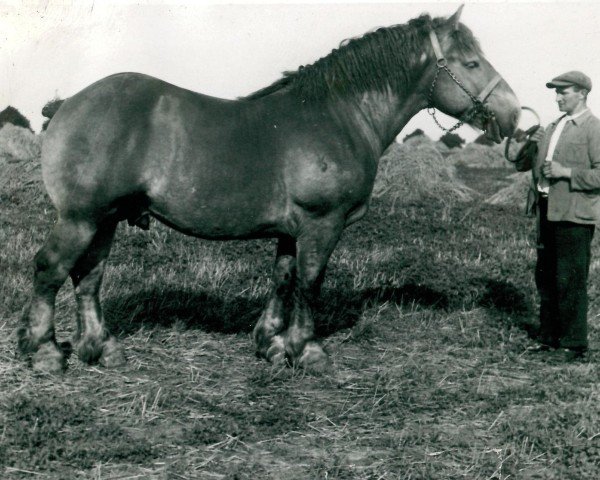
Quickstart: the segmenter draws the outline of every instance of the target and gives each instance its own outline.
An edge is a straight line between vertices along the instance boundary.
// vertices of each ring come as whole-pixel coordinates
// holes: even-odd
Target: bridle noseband
[[[498,74],[493,78],[477,97],[472,94],[468,89],[447,66],[447,61],[443,54],[441,47],[436,34],[434,30],[430,30],[429,35],[435,56],[437,69],[429,91],[427,112],[432,116],[439,128],[448,133],[452,132],[478,115],[483,118],[484,123],[495,118],[495,114],[483,104],[487,98],[502,79],[502,77]],[[437,119],[435,115],[435,108],[433,104],[433,94],[439,74],[441,70],[445,70],[450,77],[469,97],[473,103],[472,107],[462,114],[457,124],[448,129],[442,126]]]

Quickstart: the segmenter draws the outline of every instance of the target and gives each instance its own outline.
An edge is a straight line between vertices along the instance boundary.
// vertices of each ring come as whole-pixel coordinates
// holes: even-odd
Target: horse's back
[[[247,103],[220,99],[180,88],[155,78],[140,74],[128,73],[114,75],[98,81],[67,100],[51,122],[44,145],[42,160],[44,179],[49,195],[60,212],[97,216],[113,210],[120,200],[144,198],[150,211],[163,220],[184,231],[194,234],[212,236],[242,235],[252,228],[264,229],[274,222],[278,212],[273,212],[273,200],[281,206],[282,198],[275,199],[277,162],[262,148],[256,146],[259,126],[247,116]]]
[[[111,198],[120,195],[112,189],[134,190],[139,182],[135,173],[136,159],[143,155],[143,148],[147,141],[147,123],[153,109],[161,94],[162,81],[140,74],[127,73],[113,75],[98,81],[66,100],[52,120],[47,131],[42,150],[42,171],[48,193],[59,210],[85,208],[84,201],[97,205],[102,203],[101,197]],[[108,181],[110,176],[121,181]]]

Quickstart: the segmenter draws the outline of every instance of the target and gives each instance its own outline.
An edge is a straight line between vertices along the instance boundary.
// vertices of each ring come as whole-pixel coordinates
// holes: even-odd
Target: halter
[[[430,30],[429,35],[435,56],[437,69],[429,91],[427,112],[432,116],[439,128],[448,133],[452,132],[471,120],[477,115],[483,117],[484,122],[495,119],[495,114],[483,104],[487,98],[502,79],[502,77],[498,74],[493,78],[476,98],[447,66],[447,61],[443,54],[440,44],[434,30]],[[445,70],[452,80],[468,95],[474,105],[462,115],[457,124],[448,129],[442,126],[437,119],[435,115],[435,108],[433,105],[433,94],[439,74],[441,70]]]

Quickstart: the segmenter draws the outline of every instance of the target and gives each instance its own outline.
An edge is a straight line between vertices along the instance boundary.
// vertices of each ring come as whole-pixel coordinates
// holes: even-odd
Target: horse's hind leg
[[[18,347],[19,351],[27,358],[31,359],[34,369],[50,372],[57,372],[63,370],[66,365],[65,356],[56,343],[54,324],[54,310],[56,294],[66,279],[78,259],[88,247],[96,232],[95,225],[86,221],[60,218],[48,238],[45,244],[36,255],[34,262],[35,267],[32,297],[24,312],[21,326],[17,329]]]
[[[285,351],[283,338],[280,334],[284,329],[287,323],[286,319],[290,301],[294,286],[296,259],[296,252],[295,239],[286,236],[279,239],[273,275],[273,287],[267,305],[254,329],[253,333],[258,355],[276,363],[285,359]]]
[[[118,366],[125,363],[124,354],[114,338],[106,329],[100,303],[99,294],[106,262],[110,250],[117,224],[114,220],[110,219],[100,225],[90,245],[73,267],[70,274],[75,290],[77,305],[77,331],[75,336],[76,348],[80,360],[90,364],[99,363],[108,367]]]

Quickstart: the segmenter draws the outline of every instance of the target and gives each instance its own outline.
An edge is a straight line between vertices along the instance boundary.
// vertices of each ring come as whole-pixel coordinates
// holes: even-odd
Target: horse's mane
[[[403,92],[410,85],[412,72],[408,68],[421,54],[428,30],[437,28],[445,22],[444,18],[432,18],[428,15],[422,15],[404,24],[378,28],[360,37],[349,39],[342,42],[339,47],[326,56],[309,65],[299,67],[297,71],[284,72],[284,76],[272,84],[243,98],[248,101],[258,99],[287,88],[306,100],[322,98],[332,93],[340,95],[364,92],[368,89],[383,90],[389,85],[397,91]],[[453,49],[461,51],[473,51],[480,52],[479,44],[469,29],[460,23],[459,28],[452,33]]]

